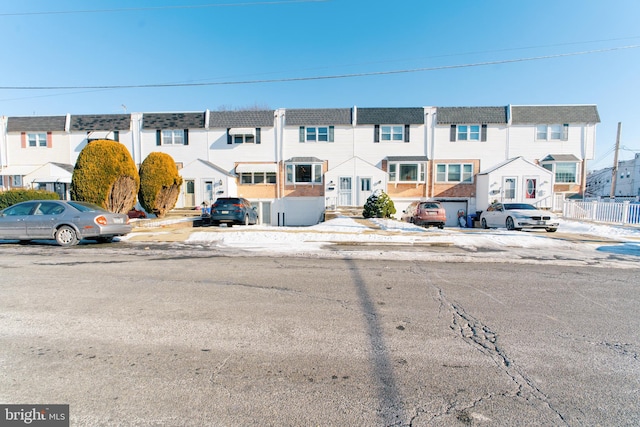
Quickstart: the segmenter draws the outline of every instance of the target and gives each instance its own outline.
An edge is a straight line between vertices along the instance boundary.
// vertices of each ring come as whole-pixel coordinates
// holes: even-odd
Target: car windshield
[[[90,203],[86,202],[70,201],[69,204],[70,205],[76,209],[82,212],[108,212],[108,211],[97,205]]]
[[[536,209],[533,205],[527,204],[518,203],[514,203],[512,204],[504,204],[504,209],[507,210],[536,210]]]

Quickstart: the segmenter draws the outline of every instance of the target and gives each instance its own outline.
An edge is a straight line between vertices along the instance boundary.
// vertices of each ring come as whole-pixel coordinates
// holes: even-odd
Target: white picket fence
[[[626,225],[627,224],[640,225],[640,203],[627,201],[621,202],[615,202],[598,200],[582,202],[569,200],[565,200],[563,206],[563,217],[570,219],[588,220],[589,221]]]

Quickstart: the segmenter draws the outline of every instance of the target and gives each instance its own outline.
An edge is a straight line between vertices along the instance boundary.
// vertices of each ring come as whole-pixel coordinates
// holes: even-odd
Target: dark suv
[[[241,224],[248,225],[257,224],[258,220],[258,216],[256,211],[247,199],[236,197],[223,197],[216,200],[213,204],[210,209],[203,210],[202,215],[202,219],[203,225],[218,225],[225,223],[230,227],[236,224]]]

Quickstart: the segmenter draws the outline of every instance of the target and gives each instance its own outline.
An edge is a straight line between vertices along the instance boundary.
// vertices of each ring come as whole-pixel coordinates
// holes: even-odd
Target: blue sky
[[[640,149],[639,103],[640,87],[640,2],[636,0],[493,0],[403,0],[397,1],[367,0],[91,0],[25,0],[0,3],[0,35],[4,60],[0,70],[0,115],[15,116],[167,111],[201,111],[205,109],[375,107],[536,105],[545,104],[597,104],[602,121],[598,126],[597,153],[590,170],[611,166],[618,122],[622,122],[621,159],[632,158]],[[209,83],[211,85],[188,87],[85,89],[89,86],[125,86]],[[31,90],[14,87],[75,87],[71,89]],[[313,79],[348,75],[353,77]]]

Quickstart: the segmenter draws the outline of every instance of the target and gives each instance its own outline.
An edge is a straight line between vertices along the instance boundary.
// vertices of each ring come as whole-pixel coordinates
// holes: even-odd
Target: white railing
[[[563,217],[570,219],[577,219],[616,224],[635,224],[640,225],[640,204],[627,201],[619,202],[599,201],[599,200],[583,202],[565,200],[563,207]]]

